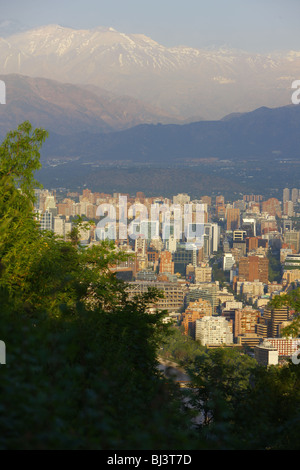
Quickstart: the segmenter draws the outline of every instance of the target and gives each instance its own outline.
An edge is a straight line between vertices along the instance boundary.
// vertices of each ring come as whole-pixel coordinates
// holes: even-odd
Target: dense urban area
[[[263,365],[276,364],[297,352],[299,342],[298,338],[282,337],[281,332],[292,320],[294,312],[291,307],[269,308],[269,303],[275,296],[286,294],[300,284],[300,194],[297,188],[284,188],[281,201],[273,197],[268,199],[256,194],[245,194],[238,200],[228,203],[221,194],[214,199],[209,196],[203,196],[193,201],[188,194],[176,194],[171,200],[160,196],[146,197],[142,191],[135,195],[94,193],[86,188],[81,193],[43,190],[37,191],[36,213],[42,230],[50,230],[65,239],[72,229],[72,225],[78,218],[91,223],[81,229],[80,240],[83,247],[98,244],[105,239],[113,240],[118,249],[130,255],[128,259],[110,268],[121,278],[127,282],[130,295],[146,292],[150,286],[163,291],[163,297],[149,309],[164,309],[167,319],[182,327],[184,334],[208,347],[227,346],[247,347]],[[184,229],[184,206],[191,209],[190,229],[196,221],[197,207],[201,209],[201,231],[198,245],[193,238],[187,240],[188,232]],[[129,229],[124,231],[119,212],[121,197],[125,200]],[[153,208],[161,209],[155,222],[144,215],[153,214]],[[129,210],[134,206],[136,214]],[[176,232],[178,225],[182,233]],[[115,208],[114,214],[108,212]],[[179,218],[175,215],[179,209]]]

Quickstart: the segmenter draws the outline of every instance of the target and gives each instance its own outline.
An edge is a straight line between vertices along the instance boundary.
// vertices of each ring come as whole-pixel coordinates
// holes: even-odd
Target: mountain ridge
[[[136,99],[125,96],[117,96],[112,93],[94,86],[80,86],[69,83],[62,83],[58,81],[42,78],[36,78],[14,74],[0,75],[0,79],[6,83],[6,105],[0,107],[0,136],[4,137],[7,132],[25,120],[29,120],[35,126],[47,128],[51,132],[68,135],[77,132],[87,131],[92,132],[109,132],[129,128],[140,123],[161,122],[179,122],[176,118],[157,108],[152,107]]]
[[[210,159],[237,161],[243,159],[247,161],[261,159],[271,162],[277,159],[291,158],[299,161],[300,127],[300,106],[294,105],[289,105],[284,107],[274,108],[263,107],[230,119],[203,121],[185,124],[141,124],[125,130],[103,134],[95,134],[91,133],[69,136],[54,135],[45,146],[44,153],[46,159],[51,159],[54,155],[56,159],[72,158],[76,156],[81,162],[130,162],[136,164],[182,165],[193,160]]]
[[[200,116],[204,119],[219,119],[232,112],[243,112],[263,106],[284,106],[291,102],[291,82],[299,78],[300,64],[300,54],[297,50],[283,53],[257,54],[223,48],[217,49],[196,49],[188,46],[166,47],[142,34],[126,34],[113,29],[100,27],[92,30],[76,30],[55,25],[47,25],[0,39],[0,74],[17,73],[34,77],[41,77],[79,85],[94,85],[119,95],[127,95],[164,110],[168,113],[182,119],[188,119],[192,116]]]

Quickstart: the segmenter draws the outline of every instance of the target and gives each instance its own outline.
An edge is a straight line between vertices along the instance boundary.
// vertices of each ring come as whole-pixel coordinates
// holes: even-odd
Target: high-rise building
[[[291,199],[293,203],[297,203],[299,196],[299,190],[297,188],[293,188],[291,194]]]
[[[256,231],[257,222],[255,218],[251,217],[243,217],[242,220],[240,229],[246,232],[246,237],[255,237],[257,229]]]
[[[269,214],[270,215],[277,216],[281,218],[281,214],[282,214],[280,203],[278,199],[274,198],[270,198],[266,201],[263,201],[262,204],[262,212],[265,212]]]
[[[223,271],[230,271],[232,267],[235,263],[235,259],[232,253],[224,253],[223,260]]]
[[[205,223],[204,226],[204,234],[208,236],[208,241],[209,245],[207,249],[208,251],[208,256],[210,256],[213,252],[217,252],[219,247],[220,239],[220,228],[218,224],[214,223]]]
[[[186,271],[186,266],[189,264],[196,265],[196,260],[194,250],[190,249],[187,249],[185,245],[179,245],[178,243],[176,250],[173,254],[174,268],[175,273],[179,273],[183,275],[185,275]]]
[[[234,336],[235,338],[243,334],[252,334],[256,333],[256,327],[258,322],[258,318],[261,316],[260,311],[247,307],[242,309],[235,310],[234,327]]]
[[[251,281],[237,281],[236,286],[236,290],[238,295],[241,294],[246,295],[246,297],[250,299],[250,298],[259,297],[263,295],[264,293],[264,283],[259,281],[249,282]]]
[[[174,235],[170,235],[170,237],[166,240],[165,245],[166,245],[166,249],[172,253],[174,253],[176,250],[178,241],[177,240]]]
[[[53,230],[56,235],[63,237],[65,237],[65,219],[59,216],[55,216],[53,219]]]
[[[243,230],[234,230],[233,235],[233,242],[242,242],[246,240],[247,232]]]
[[[53,229],[53,216],[50,210],[48,209],[40,216],[39,220],[40,224],[40,229],[43,230],[52,231]]]
[[[288,216],[289,217],[293,217],[294,215],[294,205],[293,201],[289,200],[290,201],[285,201],[283,204],[283,214]]]
[[[256,195],[250,194],[252,195],[245,195],[243,196],[243,200],[246,202],[261,202],[263,200],[263,196],[261,195]]]
[[[240,223],[240,212],[239,208],[227,208],[226,212],[227,226],[227,230],[229,231],[233,231],[239,229]]]
[[[216,214],[218,218],[224,218],[225,216],[226,207],[225,206],[225,201],[224,196],[221,195],[216,197]]]
[[[160,261],[159,272],[162,273],[167,273],[174,274],[174,263],[172,260],[172,253],[168,251],[162,251],[160,255]]]
[[[269,261],[267,258],[263,258],[258,256],[248,256],[250,257],[241,258],[239,262],[239,280],[243,280],[252,282],[257,280],[262,282],[268,285],[268,271]]]
[[[173,204],[175,205],[177,204],[182,205],[190,203],[190,196],[188,194],[182,193],[177,194],[179,195],[173,196]]]
[[[285,202],[290,200],[290,192],[289,188],[284,188],[283,193],[283,203],[285,203]]]
[[[228,345],[233,343],[233,335],[230,326],[229,322],[224,317],[208,316],[204,316],[204,317],[196,321],[196,328],[195,339],[201,342],[202,346],[209,345]]]
[[[268,247],[268,240],[264,239],[260,237],[248,237],[246,240],[247,251],[250,252],[254,250],[254,251],[261,247],[267,249]]]
[[[146,239],[142,237],[141,237],[139,237],[135,239],[135,250],[137,262],[137,270],[140,271],[147,269],[148,265],[147,243]]]
[[[266,338],[276,338],[280,337],[281,328],[281,324],[289,320],[289,311],[288,307],[277,308],[273,308],[265,307],[262,317],[259,318],[259,322],[257,326],[257,332],[261,337]]]

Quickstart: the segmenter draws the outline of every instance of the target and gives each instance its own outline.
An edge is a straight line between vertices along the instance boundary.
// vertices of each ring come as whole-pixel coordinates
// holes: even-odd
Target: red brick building
[[[245,257],[240,259],[239,264],[239,280],[243,280],[253,282],[257,280],[266,284],[268,284],[268,273],[269,259],[257,256],[251,256]]]
[[[162,251],[160,255],[160,263],[159,272],[162,273],[167,273],[174,274],[174,263],[172,260],[172,253],[168,251]]]

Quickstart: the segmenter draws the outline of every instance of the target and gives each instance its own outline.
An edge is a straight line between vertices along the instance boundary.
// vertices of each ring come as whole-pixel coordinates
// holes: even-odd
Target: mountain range
[[[262,107],[246,113],[231,113],[218,120],[205,120],[183,124],[162,124],[172,118],[165,113],[154,110],[133,98],[117,96],[91,85],[83,86],[62,83],[52,80],[11,74],[0,76],[7,86],[7,105],[0,105],[0,137],[26,119],[36,127],[45,127],[50,134],[43,147],[41,180],[47,187],[93,185],[95,189],[99,180],[106,190],[126,191],[127,186],[141,190],[156,186],[162,193],[179,188],[188,192],[194,187],[195,194],[201,180],[201,186],[209,191],[227,187],[242,192],[246,184],[260,181],[257,189],[275,188],[281,184],[288,186],[295,177],[294,186],[298,187],[300,135],[300,105],[292,105],[275,108]],[[281,161],[288,161],[289,165],[282,166]],[[253,179],[249,182],[247,172]]]
[[[300,106],[293,104],[276,108],[261,107],[246,113],[231,113],[218,120],[205,120],[188,123],[184,123],[156,108],[152,108],[137,100],[127,96],[115,96],[104,90],[91,85],[81,86],[63,83],[47,79],[10,74],[0,76],[6,84],[6,105],[0,105],[0,135],[2,139],[8,131],[15,128],[23,121],[28,120],[36,127],[46,128],[51,133],[44,149],[43,154],[47,161],[56,159],[59,163],[66,158],[70,160],[78,159],[85,162],[109,162],[124,161],[143,164],[147,163],[176,164],[193,160],[210,158],[235,160],[240,159],[262,158],[266,160],[277,158],[299,158]]]
[[[221,120],[209,121],[202,121],[185,124],[143,124],[118,132],[101,133],[83,132],[70,135],[61,135],[54,133],[45,145],[44,154],[48,160],[53,157],[60,161],[66,158],[81,161],[85,163],[103,163],[124,162],[140,164],[180,165],[194,161],[209,159],[229,160],[233,161],[262,159],[271,163],[276,159],[299,159],[300,127],[300,105],[290,105],[285,107],[273,108],[262,107],[251,112],[235,115],[230,115]]]
[[[225,48],[211,49],[197,49],[186,46],[168,48],[142,34],[125,34],[114,29],[101,27],[91,30],[76,30],[55,25],[48,25],[0,38],[0,73],[5,75],[15,73],[32,77],[45,78],[76,85],[92,85],[111,92],[115,95],[129,96],[160,110],[170,116],[191,121],[219,119],[230,113],[250,111],[262,106],[273,107],[288,105],[291,101],[291,82],[300,78],[300,51],[273,52],[266,54],[258,54]]]
[[[181,122],[177,119],[169,115],[162,110],[155,108],[129,96],[116,96],[112,93],[92,85],[80,86],[69,84],[43,78],[36,78],[14,74],[0,75],[6,86],[6,105],[0,107],[0,136],[2,137],[10,130],[25,120],[29,120],[35,127],[44,127],[50,132],[58,133],[63,135],[86,131],[93,132],[109,132],[128,128],[143,123],[172,122]]]
[[[246,190],[277,192],[281,185],[299,187],[300,107],[291,103],[291,82],[300,77],[300,51],[260,55],[226,49],[198,50],[186,47],[167,48],[142,35],[120,33],[110,28],[98,28],[92,31],[78,30],[51,25],[11,35],[7,24],[5,37],[0,38],[0,79],[6,83],[6,105],[0,105],[0,138],[26,119],[36,127],[44,127],[51,133],[42,150],[41,182],[46,186],[75,188],[87,185],[97,191],[155,191],[160,194],[192,191],[197,197],[200,186],[205,193],[224,191],[242,193]]]

